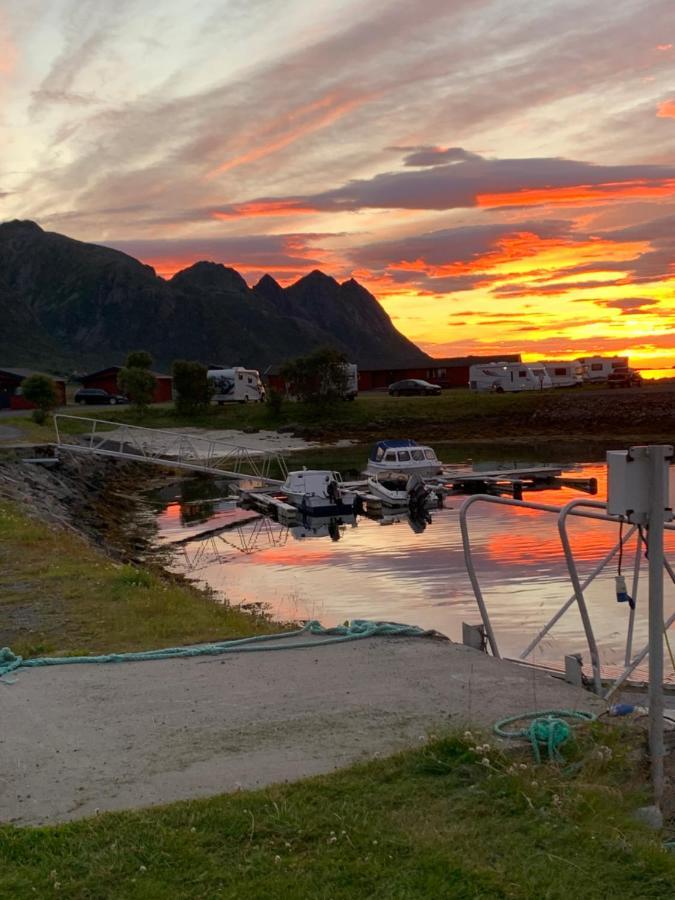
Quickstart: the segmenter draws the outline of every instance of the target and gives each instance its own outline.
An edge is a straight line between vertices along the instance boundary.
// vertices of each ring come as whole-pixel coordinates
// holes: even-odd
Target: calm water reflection
[[[317,618],[327,625],[352,618],[388,619],[437,629],[454,639],[461,639],[461,623],[480,621],[464,565],[458,518],[462,497],[447,498],[447,508],[432,513],[432,523],[421,533],[416,533],[404,517],[384,524],[364,518],[341,527],[339,537],[319,525],[316,535],[301,527],[290,529],[238,509],[211,485],[205,518],[215,527],[233,522],[233,527],[220,534],[190,539],[176,548],[176,570],[190,573],[236,604],[261,603],[279,620]],[[476,564],[501,651],[506,655],[518,655],[540,628],[571,594],[553,515],[478,503],[472,510],[470,521]],[[629,610],[627,604],[617,604],[614,591],[615,562],[586,592],[604,664],[622,664]],[[616,526],[579,519],[569,527],[582,580],[619,537]],[[582,651],[588,662],[579,616],[574,605],[537,649],[532,660],[560,665],[564,653]],[[161,542],[185,538],[204,525],[194,525],[199,516],[194,500],[173,495],[158,518]],[[565,487],[526,494],[525,499],[560,505],[581,493]],[[594,463],[576,467],[571,476],[598,479],[598,500],[606,497],[605,465]],[[646,594],[639,595],[634,647],[641,647],[647,639]],[[635,546],[632,541],[622,563],[630,587]],[[675,610],[675,588],[666,578],[666,614]],[[667,534],[667,553],[675,561],[675,533]],[[646,562],[640,579],[646,588]]]

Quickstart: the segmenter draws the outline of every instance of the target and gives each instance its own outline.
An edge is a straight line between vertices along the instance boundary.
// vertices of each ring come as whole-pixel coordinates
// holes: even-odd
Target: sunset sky
[[[167,275],[201,258],[237,267],[252,285],[267,271],[284,284],[317,267],[341,280],[354,276],[378,297],[398,328],[434,356],[521,351],[529,359],[575,357],[593,352],[626,353],[641,367],[675,366],[675,3],[671,0],[492,0],[196,0],[192,5],[174,0],[1,0],[0,5],[0,219],[33,219],[46,229],[125,250]]]

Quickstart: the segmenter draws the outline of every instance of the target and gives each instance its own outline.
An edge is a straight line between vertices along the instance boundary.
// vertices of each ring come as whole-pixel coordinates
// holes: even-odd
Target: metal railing
[[[460,509],[459,518],[466,567],[480,613],[488,643],[493,655],[502,658],[474,563],[467,518],[469,510],[477,503],[483,503],[528,509],[555,514],[563,553],[572,586],[572,594],[542,628],[519,655],[520,660],[526,659],[572,605],[576,604],[580,615],[592,663],[594,691],[608,698],[618,689],[649,653],[648,643],[633,656],[632,648],[636,608],[631,608],[628,622],[623,670],[603,693],[603,681],[600,654],[595,637],[584,592],[617,554],[636,535],[636,543],[631,592],[631,597],[637,606],[642,553],[644,542],[641,530],[632,524],[587,576],[582,580],[579,574],[567,530],[568,518],[575,517],[607,522],[620,526],[627,523],[620,517],[606,513],[606,503],[577,497],[562,507],[483,494],[468,497]],[[664,569],[675,584],[675,573],[668,560],[664,558]],[[675,612],[663,624],[665,632],[675,620]],[[665,523],[664,529],[675,532],[675,524]]]
[[[283,456],[274,451],[253,450],[249,448],[182,432],[176,432],[118,423],[94,418],[57,414],[54,418],[57,446],[72,451],[186,469],[193,471],[241,479],[251,478],[264,483],[278,486],[282,482],[277,478],[271,478],[271,472],[276,469],[284,479],[288,471]],[[75,434],[70,433],[65,421],[90,426],[89,432]]]

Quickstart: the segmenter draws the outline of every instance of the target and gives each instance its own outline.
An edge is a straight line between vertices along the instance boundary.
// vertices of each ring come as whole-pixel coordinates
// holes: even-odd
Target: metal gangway
[[[56,414],[54,418],[57,449],[118,459],[127,461],[147,463],[212,475],[229,477],[240,480],[250,480],[279,487],[288,472],[284,457],[276,451],[257,450],[184,432],[176,432],[72,415]],[[272,477],[273,472],[280,473],[281,479]]]

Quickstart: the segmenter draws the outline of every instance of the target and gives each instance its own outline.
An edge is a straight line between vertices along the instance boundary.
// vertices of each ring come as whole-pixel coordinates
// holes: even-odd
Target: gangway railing
[[[275,451],[257,450],[184,432],[175,432],[85,417],[57,414],[54,418],[57,447],[71,451],[185,469],[192,471],[241,479],[251,478],[266,484],[277,486],[283,482],[270,476],[274,470],[278,471],[283,479],[288,474],[284,457]],[[91,427],[88,431],[72,434],[65,422],[71,422]]]
[[[624,683],[650,652],[648,643],[633,656],[632,646],[641,564],[645,542],[641,528],[632,524],[582,581],[579,574],[567,530],[568,518],[575,517],[612,523],[620,527],[627,524],[623,517],[607,514],[607,503],[577,497],[562,507],[484,494],[478,494],[468,498],[460,508],[459,519],[466,568],[481,616],[488,643],[493,655],[501,659],[501,654],[474,563],[467,518],[470,510],[477,502],[540,511],[556,515],[562,549],[573,590],[569,598],[547,622],[519,655],[520,660],[525,660],[570,608],[576,604],[581,618],[592,666],[594,691],[608,698]],[[630,610],[627,631],[623,669],[604,692],[600,654],[595,637],[584,592],[634,536],[636,540],[631,595],[634,605]],[[675,573],[669,561],[664,557],[664,570],[675,585]],[[675,612],[662,623],[665,633],[675,621]],[[675,531],[675,523],[664,523],[665,530]]]

